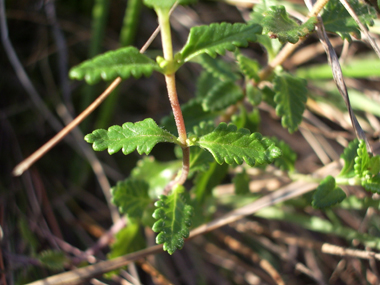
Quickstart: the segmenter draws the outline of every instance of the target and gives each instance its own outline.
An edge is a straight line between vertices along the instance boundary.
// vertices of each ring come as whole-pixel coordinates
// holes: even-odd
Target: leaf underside
[[[156,62],[139,52],[139,50],[134,47],[124,47],[117,50],[104,53],[86,61],[72,68],[69,73],[70,78],[73,79],[81,80],[85,79],[88,84],[94,84],[98,82],[102,79],[106,81],[110,81],[120,77],[123,79],[127,79],[131,76],[138,78],[143,75],[149,77],[153,71],[161,71],[161,69]]]
[[[274,144],[271,140],[262,137],[262,135],[258,133],[252,133],[252,135],[248,129],[239,129],[238,131],[236,125],[221,123],[213,132],[200,137],[197,141],[193,142],[196,145],[208,150],[214,157],[216,161],[221,165],[224,161],[228,164],[241,164],[245,161],[248,165],[253,166],[257,164],[271,163],[273,159],[280,156],[281,152]]]
[[[324,208],[332,206],[343,201],[346,197],[346,195],[342,189],[338,187],[336,187],[335,179],[331,176],[327,176],[320,184],[317,188],[317,189],[313,196],[313,200],[312,203],[313,207],[320,208]]]
[[[281,43],[289,42],[294,44],[294,43],[298,42],[299,38],[304,37],[313,31],[317,21],[315,17],[311,17],[308,21],[300,25],[289,17],[286,11],[284,6],[271,6],[269,10],[264,13],[264,18],[262,22],[263,28],[263,33],[268,35],[272,38],[278,38]]]
[[[159,233],[156,238],[156,244],[163,244],[163,249],[172,255],[177,249],[181,249],[184,244],[184,238],[189,237],[189,228],[191,225],[191,217],[193,214],[193,208],[185,202],[184,194],[184,186],[178,186],[173,189],[173,191],[169,196],[161,195],[159,200],[155,203],[157,208],[153,214],[153,217],[158,220],[155,223],[152,228],[154,232]]]
[[[232,51],[237,46],[242,46],[244,47],[248,45],[248,41],[256,41],[256,34],[261,34],[261,26],[254,23],[250,24],[237,23],[233,24],[227,23],[223,23],[213,23],[208,26],[199,26],[191,28],[187,42],[180,53],[182,62],[186,62],[198,55],[205,53],[215,58],[217,54],[223,55],[226,50]]]
[[[276,93],[274,99],[276,106],[276,111],[277,115],[281,117],[282,125],[289,130],[290,133],[296,131],[298,127],[302,120],[302,115],[305,109],[305,104],[307,100],[307,84],[306,80],[289,75],[285,74],[276,77],[274,81],[274,90]]]
[[[148,196],[149,184],[143,180],[140,180],[132,178],[127,178],[126,180],[117,182],[117,185],[111,188],[112,202],[119,208],[120,212],[127,215],[132,218],[141,218],[145,209],[152,201],[150,197]]]
[[[90,134],[86,135],[85,139],[88,143],[92,143],[94,151],[101,151],[108,149],[109,154],[113,154],[122,149],[123,154],[127,155],[137,149],[138,154],[149,154],[156,144],[162,142],[167,142],[178,143],[177,138],[170,133],[160,128],[150,117],[142,121],[134,123],[129,122],[124,124],[121,126],[111,126],[108,130],[100,129],[94,131]]]

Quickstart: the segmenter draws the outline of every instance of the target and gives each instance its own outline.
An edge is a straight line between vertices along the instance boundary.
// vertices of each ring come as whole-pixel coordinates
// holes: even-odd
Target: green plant
[[[244,9],[245,23],[232,21],[192,27],[186,40],[179,36],[178,15],[199,6],[193,1],[129,0],[121,29],[110,35],[106,33],[107,16],[121,6],[118,1],[95,1],[93,6],[90,59],[70,70],[71,79],[86,80],[91,85],[74,92],[78,99],[72,106],[81,110],[104,83],[92,85],[102,81],[114,81],[88,109],[93,110],[113,90],[111,97],[101,107],[95,118],[81,125],[83,131],[92,123],[95,130],[84,138],[97,151],[107,150],[110,155],[120,151],[129,157],[125,160],[121,153],[111,157],[101,154],[104,168],[115,186],[111,188],[90,146],[84,142],[82,134],[76,135],[82,150],[88,148],[87,159],[60,154],[48,162],[48,169],[32,172],[33,183],[42,194],[35,197],[24,179],[28,195],[18,195],[16,211],[1,225],[5,229],[4,247],[15,248],[16,256],[5,251],[12,266],[20,262],[28,265],[17,280],[21,285],[47,274],[46,270],[72,269],[61,275],[53,276],[58,282],[77,283],[102,273],[116,281],[124,273],[115,271],[137,260],[137,265],[153,277],[157,274],[145,270],[147,263],[141,259],[164,250],[170,254],[156,254],[156,267],[171,278],[166,269],[186,275],[181,271],[185,266],[198,271],[193,277],[197,284],[208,284],[208,276],[198,268],[210,264],[218,270],[217,275],[226,273],[226,279],[240,282],[235,275],[244,275],[245,282],[249,283],[250,266],[260,267],[263,274],[281,284],[310,284],[310,278],[322,283],[334,276],[342,255],[361,258],[361,265],[368,268],[363,276],[376,267],[368,266],[366,259],[379,259],[380,229],[378,215],[373,215],[379,208],[380,158],[375,153],[380,104],[375,99],[379,63],[357,40],[353,45],[366,53],[346,52],[352,38],[366,33],[377,13],[372,7],[354,0],[318,1],[307,14],[303,5],[271,1],[255,5],[253,10]],[[135,107],[152,86],[144,83],[164,79],[173,114],[162,118],[151,101],[144,103],[148,115],[141,119],[141,110],[131,115],[115,102]],[[158,18],[161,31],[162,52],[151,49],[145,54],[147,44],[140,50],[132,46],[140,13]],[[300,253],[317,251],[317,263],[326,265],[331,271],[323,269],[320,280],[305,257],[294,259],[287,254],[287,246],[296,246]],[[331,41],[335,45],[340,39],[346,40],[339,60],[324,30],[339,35]],[[98,177],[107,205],[86,170],[89,161]],[[112,39],[122,48],[96,56]],[[64,175],[48,177],[52,172],[70,165],[70,179]],[[316,56],[319,38],[329,59]],[[280,264],[303,270],[302,277],[297,273],[292,276]],[[14,241],[7,239],[9,225],[12,232],[20,232],[21,238]],[[106,262],[95,252],[108,245],[109,249]],[[53,183],[49,187],[58,191],[49,191],[47,196],[38,182]],[[133,121],[103,129],[110,120]],[[137,84],[141,97],[133,89],[121,97],[128,85]],[[69,59],[78,62],[82,46],[69,53],[76,56]],[[114,223],[108,232],[101,231],[111,217]],[[189,260],[189,266],[177,265],[177,257]],[[212,10],[223,3],[202,3]],[[93,209],[93,220],[88,222],[86,210]],[[79,116],[73,126],[90,113],[87,110]],[[65,228],[74,224],[79,226],[70,228],[71,236],[67,238]],[[312,64],[298,55],[312,55]],[[153,29],[145,23],[146,39]],[[189,98],[189,90],[195,89],[189,100],[184,100],[182,92]],[[126,84],[115,89],[121,81],[132,77]],[[121,116],[136,117],[140,119],[119,120]],[[346,274],[343,271],[339,277],[344,283]],[[193,5],[175,10],[176,5]],[[19,175],[28,166],[13,172]],[[203,237],[188,243],[187,238]],[[148,245],[155,236],[157,245]],[[226,259],[220,265],[215,257]],[[117,168],[126,170],[128,179]],[[49,198],[55,207],[49,210]],[[53,217],[62,214],[58,222]],[[345,84],[345,77],[353,77]],[[348,111],[350,121],[343,114]]]
[[[158,234],[156,241],[171,254],[183,247],[183,238],[188,238],[193,206],[199,208],[214,185],[206,185],[204,190],[198,190],[204,173],[197,171],[202,170],[214,175],[220,171],[219,166],[214,170],[211,155],[220,166],[225,163],[234,167],[243,164],[253,167],[263,166],[274,161],[277,166],[287,170],[294,170],[294,154],[284,142],[263,137],[257,131],[257,119],[248,114],[241,102],[245,98],[255,107],[263,100],[276,108],[276,114],[282,118],[282,126],[292,133],[297,130],[302,118],[308,93],[306,81],[279,69],[268,77],[260,75],[258,62],[243,55],[238,47],[246,47],[249,42],[259,42],[269,49],[276,49],[268,38],[276,38],[283,43],[295,43],[312,33],[317,22],[316,17],[310,17],[302,26],[290,18],[283,6],[256,6],[249,23],[214,23],[208,26],[192,27],[187,42],[179,52],[173,53],[169,16],[175,1],[144,0],[145,4],[155,10],[160,24],[163,56],[158,56],[155,61],[130,46],[106,53],[89,60],[71,69],[70,76],[74,79],[85,79],[90,85],[102,79],[107,81],[121,78],[149,76],[155,71],[164,74],[169,98],[174,115],[163,120],[163,127],[158,126],[152,119],[96,130],[86,136],[85,140],[97,151],[107,150],[111,155],[121,150],[126,155],[136,150],[140,154],[149,154],[156,144],[162,142],[175,143],[182,151],[182,170],[172,179],[177,169],[170,166],[171,175],[160,181],[160,190],[153,190],[157,178],[152,164],[156,163],[161,173],[169,169],[153,161],[137,166],[131,176],[112,189],[113,201],[122,213],[142,221],[146,211],[151,211],[151,204],[158,198],[153,216],[157,220],[152,227]],[[338,184],[362,185],[370,191],[379,192],[379,157],[369,157],[364,143],[355,141],[349,146],[344,155],[345,165],[338,179]],[[199,79],[197,96],[181,108],[178,101],[175,79],[175,73],[184,63],[193,61],[203,66],[204,70]],[[329,175],[321,183],[313,197],[313,206],[323,208],[341,202],[345,197],[344,192],[335,185],[335,179]],[[329,22],[331,13],[337,9],[344,14],[340,5],[333,1],[327,8],[324,18],[327,23],[326,28],[345,37],[350,37],[340,30],[343,24]],[[221,123],[215,127],[212,121],[221,116],[231,105],[241,109],[229,124]],[[190,174],[193,179],[195,192],[189,195],[182,186]],[[237,64],[223,61],[218,55],[224,55],[226,51],[234,52]],[[273,88],[260,88],[258,83],[266,79],[273,83]],[[248,183],[247,179],[239,178],[244,173],[236,175],[235,183]],[[184,0],[177,3],[183,5],[195,2]],[[371,23],[371,17],[367,14],[365,23]],[[174,135],[173,120],[178,136]],[[179,166],[175,160],[171,165]],[[145,168],[152,169],[150,174]]]

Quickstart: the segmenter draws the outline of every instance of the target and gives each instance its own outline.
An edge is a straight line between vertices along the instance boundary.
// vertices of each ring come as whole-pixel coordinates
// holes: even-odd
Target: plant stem
[[[182,172],[179,178],[169,183],[163,192],[167,194],[175,184],[182,184],[186,181],[189,171],[189,160],[190,153],[189,148],[187,144],[187,136],[186,129],[183,116],[179,102],[176,88],[175,79],[175,72],[169,71],[165,76],[165,78],[168,94],[169,99],[172,109],[181,145],[183,153],[183,163]],[[157,13],[161,30],[161,38],[162,42],[164,59],[170,63],[173,63],[173,52],[171,34],[170,23],[169,19],[170,15],[170,11],[166,9],[157,9],[156,11]]]

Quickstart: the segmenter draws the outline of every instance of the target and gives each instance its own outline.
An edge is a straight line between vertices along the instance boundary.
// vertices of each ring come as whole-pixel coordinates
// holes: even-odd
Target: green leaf
[[[193,134],[198,137],[206,135],[212,132],[215,128],[214,122],[212,121],[204,122],[206,121],[202,122],[197,126],[194,126],[193,129]]]
[[[211,73],[207,71],[203,71],[200,75],[197,80],[197,84],[196,97],[202,100],[204,98],[205,98],[212,88],[220,82],[220,78],[216,77]]]
[[[349,143],[349,144],[344,150],[343,155],[342,153],[341,157],[344,161],[344,165],[339,175],[337,176],[342,177],[348,177],[346,178],[354,177],[355,175],[354,167],[355,163],[355,158],[357,155],[357,150],[359,145],[359,141],[356,139]]]
[[[200,54],[202,55],[198,56],[191,61],[193,61],[200,64],[205,70],[213,76],[221,80],[225,80],[234,81],[238,80],[240,77],[238,74],[232,71],[233,69],[232,65],[223,60],[222,60],[218,58],[213,58],[206,54]]]
[[[190,172],[189,176],[191,176],[194,172],[199,171],[207,171],[209,168],[209,166],[214,160],[211,154],[201,148],[197,147],[190,147]],[[205,135],[211,132],[215,129],[214,123],[211,121],[207,122],[201,122],[199,126],[194,126],[193,130],[193,134],[189,132],[189,140],[192,141],[194,137],[195,141],[199,136]]]
[[[167,196],[163,195],[160,196],[160,200],[155,203],[157,208],[153,214],[153,217],[158,220],[153,226],[152,230],[157,233],[159,233],[156,238],[156,244],[163,244],[163,249],[172,255],[177,249],[181,249],[184,244],[184,238],[189,237],[189,228],[191,225],[191,217],[193,214],[193,207],[187,204],[184,198],[184,187],[178,184],[173,190],[171,194]]]
[[[120,256],[140,250],[145,248],[146,246],[145,238],[142,233],[140,223],[134,220],[128,219],[127,226],[119,231],[115,236],[115,241],[110,247],[110,251],[107,255],[108,259],[112,259]],[[120,269],[110,271],[104,274],[106,279],[110,279],[116,275],[120,273]]]
[[[289,17],[284,6],[271,6],[269,11],[264,12],[264,18],[262,22],[263,30],[263,34],[268,34],[272,38],[278,38],[280,42],[284,43],[289,42],[294,44],[294,43],[298,42],[299,38],[304,37],[313,31],[317,21],[315,17],[311,17],[308,21],[300,25]]]
[[[243,195],[248,194],[250,193],[249,186],[250,178],[246,172],[244,170],[244,172],[236,174],[234,178],[233,177],[233,181],[235,188],[235,193],[238,195]]]
[[[189,176],[191,176],[194,172],[201,171],[207,171],[210,165],[210,163],[214,162],[212,155],[208,152],[198,147],[191,147],[190,150],[190,172]]]
[[[209,166],[208,170],[203,172],[198,173],[194,180],[194,186],[191,191],[195,193],[198,206],[199,205],[203,205],[207,198],[212,195],[212,191],[215,187],[219,185],[225,177],[228,171],[229,166],[226,164],[220,165],[213,161]]]
[[[208,111],[204,111],[201,102],[200,98],[196,98],[191,100],[182,106],[182,111],[185,123],[186,129],[189,130],[193,129],[193,127],[199,125],[203,121],[211,121],[218,117],[220,113]],[[177,134],[177,131],[173,115],[163,117],[161,124],[168,130],[173,133]]]
[[[149,185],[148,195],[151,199],[155,199],[162,194],[163,190],[168,183],[175,177],[176,173],[181,169],[182,165],[182,161],[178,160],[167,162],[162,162],[156,161],[153,157],[145,157],[137,162],[137,166],[131,171],[131,177],[137,179],[146,181]]]
[[[247,82],[246,87],[246,93],[248,101],[249,101],[252,105],[257,106],[261,103],[263,95],[260,89],[259,89],[251,84],[251,82]]]
[[[360,140],[359,145],[357,149],[357,156],[355,159],[355,166],[354,164],[355,174],[360,177],[365,178],[368,174],[368,169],[370,161],[370,158],[366,148],[365,142],[362,140]]]
[[[329,175],[321,182],[313,196],[313,200],[312,203],[313,207],[320,208],[326,208],[341,202],[342,201],[346,198],[346,195],[342,189],[338,187],[336,187],[335,179],[331,176]]]
[[[224,161],[228,164],[242,164],[244,160],[248,165],[253,166],[257,164],[271,163],[273,159],[281,155],[281,151],[275,146],[273,142],[268,139],[262,137],[262,135],[258,133],[251,134],[249,130],[245,129],[241,129],[237,130],[236,125],[221,123],[213,132],[201,137],[197,140],[192,142],[193,144],[206,149],[213,155],[216,161],[221,165]]]
[[[251,24],[235,23],[236,24],[224,23],[213,23],[208,26],[199,26],[191,28],[187,42],[180,53],[182,61],[186,62],[200,54],[206,53],[212,57],[216,57],[217,53],[223,55],[227,49],[231,51],[235,49],[235,46],[247,46],[249,41],[256,41],[256,34],[261,34],[261,26],[255,23]]]
[[[177,1],[179,5],[186,5],[190,4],[195,3],[198,1],[196,0],[143,0],[144,4],[149,7],[152,8],[170,9]]]
[[[94,131],[90,134],[86,135],[85,139],[88,143],[92,143],[94,151],[101,151],[108,149],[109,154],[113,154],[122,149],[123,154],[127,155],[137,149],[138,154],[149,154],[153,148],[157,143],[164,142],[178,143],[177,138],[170,133],[160,128],[150,117],[142,121],[134,123],[129,122],[124,124],[121,126],[113,126],[107,129],[109,130],[99,129]]]
[[[152,201],[148,194],[149,184],[143,180],[139,180],[134,178],[128,178],[123,181],[119,181],[116,186],[111,188],[112,201],[119,209],[121,213],[126,214],[131,218],[141,218],[144,211]]]
[[[139,223],[129,220],[127,226],[119,231],[115,236],[116,240],[111,246],[110,254],[109,252],[108,257],[110,259],[114,258],[130,253],[140,250],[146,247],[145,239],[141,231],[141,227]]]
[[[241,54],[240,53],[237,57],[237,62],[239,66],[240,69],[244,75],[250,79],[254,79],[257,82],[261,81],[258,75],[258,74],[260,67],[259,63],[255,60],[249,58]]]
[[[276,104],[274,100],[276,93],[276,92],[272,90],[272,89],[267,86],[264,86],[261,90],[263,97],[263,101],[264,101],[274,108],[276,108]]]
[[[220,81],[215,85],[213,86],[211,90],[207,93],[205,98],[203,98],[202,102],[202,106],[205,111],[218,111],[223,110],[231,105],[236,104],[239,100],[243,99],[244,95],[241,88],[232,81]]]
[[[373,193],[377,193],[380,194],[380,175],[378,174],[373,177],[370,177],[372,178],[365,180],[367,181],[362,182],[362,186],[366,189],[365,190],[369,191]]]
[[[282,126],[288,129],[289,132],[292,133],[297,130],[298,126],[302,120],[302,115],[305,109],[305,104],[307,100],[307,84],[306,80],[302,79],[286,74],[280,76],[276,76],[274,83],[274,90],[276,93],[274,100],[277,105],[276,108],[276,112],[278,116],[282,117]]]
[[[294,171],[295,169],[295,163],[297,159],[297,155],[291,148],[288,144],[283,141],[278,139],[275,137],[271,137],[271,139],[275,144],[281,151],[282,155],[274,160],[274,165],[280,169],[284,171]]]
[[[68,260],[63,252],[55,250],[45,250],[38,254],[37,259],[47,268],[54,270],[62,270],[64,269],[64,265],[68,262]]]
[[[350,15],[346,10],[342,4],[337,0],[330,0],[325,7],[322,18],[326,31],[336,33],[344,39],[352,40],[350,34],[354,34],[356,38],[360,38],[360,30],[354,19]],[[348,0],[349,5],[351,6],[360,20],[363,24],[371,26],[374,24],[373,19],[376,19],[377,17],[375,9],[366,4],[357,0]]]
[[[257,109],[253,109],[253,111],[249,113],[247,111],[245,107],[246,106],[241,105],[240,108],[240,113],[238,114],[233,115],[231,119],[232,123],[236,125],[238,129],[242,128],[246,128],[247,129],[251,132],[256,132],[258,131],[261,119],[259,110]]]
[[[139,52],[139,50],[134,47],[125,47],[114,51],[110,51],[83,62],[79,65],[72,68],[69,73],[70,78],[73,79],[81,80],[85,79],[88,84],[94,84],[98,82],[102,79],[106,81],[110,81],[120,77],[123,79],[127,79],[131,76],[138,78],[143,75],[149,77],[153,71],[161,71],[161,69],[156,62]]]

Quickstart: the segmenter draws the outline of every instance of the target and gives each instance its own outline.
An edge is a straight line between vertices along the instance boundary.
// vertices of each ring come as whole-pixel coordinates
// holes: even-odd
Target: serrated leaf
[[[276,110],[277,115],[281,117],[282,126],[288,129],[289,132],[292,133],[298,129],[298,125],[302,122],[302,115],[305,109],[305,104],[307,100],[307,84],[306,80],[299,78],[286,74],[280,76],[276,76],[274,83],[274,90],[276,93],[274,100],[277,105]]]
[[[344,161],[344,165],[339,175],[337,176],[341,177],[345,177],[349,178],[355,176],[354,166],[355,164],[355,158],[357,155],[357,151],[359,144],[359,142],[356,138],[354,141],[350,142],[348,146],[345,148],[343,153],[341,157]]]
[[[357,156],[355,159],[354,169],[356,175],[362,178],[365,178],[368,174],[368,170],[370,159],[369,155],[366,148],[365,142],[362,140],[360,140],[359,143],[357,150]]]
[[[240,53],[237,57],[237,62],[240,69],[243,74],[250,79],[254,79],[257,82],[261,81],[258,75],[258,74],[260,67],[259,63],[255,60],[249,58],[241,54]]]
[[[346,195],[342,189],[338,187],[336,187],[335,179],[331,176],[327,176],[320,184],[317,188],[317,189],[313,196],[313,200],[312,203],[313,207],[320,208],[326,208],[341,202],[342,201],[346,198]]]
[[[145,239],[141,232],[141,225],[137,222],[133,222],[129,219],[127,226],[119,231],[115,236],[116,240],[111,246],[110,254],[109,252],[108,257],[110,259],[114,258],[130,253],[140,250],[146,247]]]
[[[186,129],[189,130],[193,129],[193,127],[199,125],[203,121],[211,121],[218,117],[219,113],[215,112],[208,111],[204,111],[201,102],[200,98],[196,98],[191,100],[182,106],[182,111],[185,123]],[[173,115],[163,117],[161,124],[168,130],[174,134],[177,134],[177,131]]]
[[[241,129],[237,130],[236,126],[232,124],[221,123],[213,132],[201,137],[192,143],[208,150],[214,157],[216,161],[221,165],[224,161],[228,164],[241,164],[245,161],[248,165],[253,166],[257,164],[271,163],[273,159],[281,155],[281,151],[275,146],[273,142],[266,138],[263,138],[261,134],[257,133],[250,133],[250,131],[246,129]]]
[[[214,122],[212,121],[204,122],[206,121],[202,122],[197,126],[194,126],[193,129],[193,134],[198,137],[206,135],[212,132],[215,128]]]
[[[129,122],[124,124],[121,126],[113,126],[107,129],[109,130],[99,129],[94,131],[90,134],[86,135],[85,139],[88,143],[92,143],[94,151],[101,151],[108,149],[109,154],[113,154],[122,149],[123,154],[127,155],[135,150],[140,154],[149,154],[153,148],[157,143],[164,142],[178,143],[177,138],[170,133],[160,128],[150,117],[142,121],[134,123]]]
[[[250,24],[237,23],[233,24],[227,23],[213,23],[208,26],[200,26],[191,28],[187,42],[180,53],[182,61],[186,62],[198,55],[206,53],[212,57],[216,57],[217,54],[223,55],[226,50],[234,50],[236,46],[242,46],[244,47],[248,45],[248,41],[256,41],[256,34],[261,34],[261,26],[254,23]]]
[[[184,238],[189,237],[189,228],[191,225],[191,217],[193,214],[193,207],[187,204],[183,196],[185,190],[183,186],[177,185],[169,196],[161,195],[159,200],[155,203],[157,208],[153,214],[153,217],[158,220],[153,226],[152,230],[157,233],[159,233],[156,238],[156,244],[163,244],[163,249],[172,255],[177,249],[181,249],[184,244]]]
[[[218,111],[223,110],[231,105],[235,104],[244,97],[244,95],[241,88],[232,81],[220,81],[210,89],[206,96],[202,101],[202,106],[205,111]]]
[[[246,87],[246,93],[248,101],[254,106],[258,106],[261,102],[263,97],[261,90],[251,84],[251,82],[247,82]]]
[[[354,34],[356,38],[360,38],[360,30],[354,19],[350,15],[341,3],[337,0],[330,0],[325,7],[322,17],[323,23],[325,27],[326,31],[336,33],[344,39],[351,40],[350,34]],[[375,9],[364,3],[356,0],[348,0],[349,4],[364,25],[371,26],[374,24],[373,19],[376,19],[377,17]]]
[[[216,77],[211,73],[207,71],[203,71],[200,75],[197,80],[197,84],[196,97],[200,99],[201,99],[205,98],[211,89],[220,82],[220,79]]]
[[[271,38],[278,38],[280,42],[284,43],[289,42],[295,44],[302,37],[304,37],[313,31],[317,21],[315,17],[312,17],[306,22],[299,26],[296,21],[292,20],[288,15],[286,11],[285,7],[280,5],[281,6],[271,6],[268,11],[264,12],[264,19],[262,20],[263,32],[264,34],[268,34]]]
[[[134,47],[124,47],[117,50],[104,53],[84,62],[79,65],[72,68],[69,73],[70,78],[73,79],[81,80],[85,79],[88,84],[94,84],[101,80],[110,81],[120,77],[123,79],[127,79],[131,76],[138,78],[143,75],[149,77],[153,71],[161,71],[161,69],[156,62],[139,52],[139,50]]]
[[[200,54],[202,55],[196,57],[193,61],[199,64],[209,73],[220,80],[224,80],[235,81],[239,79],[240,77],[237,73],[233,72],[233,66],[225,61],[219,58],[213,58],[206,54]]]
[[[272,39],[267,35],[262,34],[257,36],[257,42],[264,46],[268,54],[268,60],[270,61],[275,58],[279,51],[283,45],[281,43],[278,39]],[[260,25],[262,24],[264,18],[263,13],[268,10],[268,6],[275,5],[277,5],[277,3],[273,1],[264,1],[261,3],[259,3],[254,6],[254,10],[253,11],[250,15],[251,20],[248,22],[256,23]]]
[[[141,218],[145,209],[152,201],[148,194],[149,184],[143,180],[139,180],[134,178],[128,178],[123,181],[119,181],[116,186],[111,188],[112,202],[118,207],[120,212],[127,215],[132,218]]]
[[[155,160],[154,157],[145,157],[138,161],[136,166],[131,172],[131,177],[137,179],[146,181],[149,185],[148,195],[152,199],[156,199],[162,192],[165,187],[175,176],[177,172],[181,169],[182,165],[182,161],[177,160],[168,162],[160,162]]]
[[[373,177],[362,182],[362,186],[366,189],[365,190],[369,191],[373,193],[377,193],[380,194],[380,175],[378,174]]]
[[[191,176],[194,172],[199,171],[208,171],[210,163],[214,162],[212,155],[208,152],[198,147],[190,147],[190,172],[189,176]],[[189,141],[196,140],[201,136],[205,135],[211,132],[215,129],[214,123],[211,121],[207,122],[201,122],[199,126],[194,126],[193,133],[189,133]]]
[[[271,139],[275,144],[281,151],[282,153],[281,157],[275,159],[274,161],[274,165],[280,169],[284,171],[294,171],[295,167],[295,163],[297,159],[297,155],[291,148],[288,144],[283,141],[278,139],[275,137],[271,137]]]
[[[250,192],[249,186],[250,178],[246,172],[244,170],[244,172],[236,174],[234,178],[233,177],[233,181],[235,188],[235,193],[238,195],[242,195],[249,194]]]
[[[53,270],[60,270],[64,269],[65,264],[68,260],[63,252],[54,250],[45,250],[40,253],[37,257],[38,260],[46,267]]]
[[[166,9],[170,9],[177,1],[179,5],[186,5],[190,4],[195,3],[198,1],[196,0],[143,0],[144,4],[149,7],[152,8],[152,7],[157,8]]]
[[[276,104],[274,100],[276,93],[276,92],[272,90],[272,89],[267,86],[264,86],[261,90],[263,97],[263,101],[264,101],[274,108],[276,108]]]

